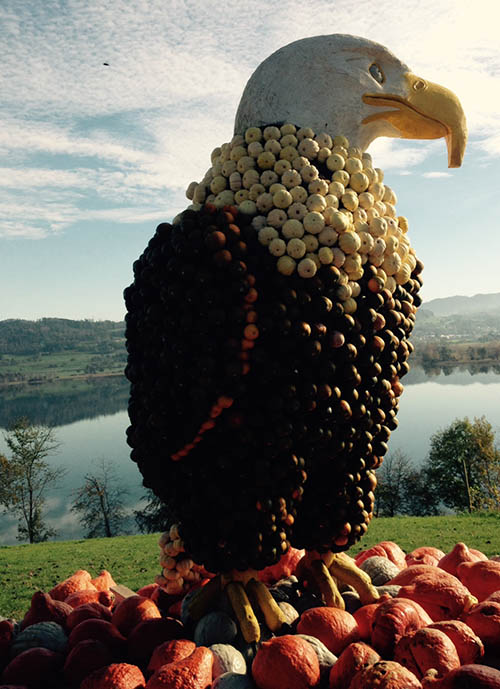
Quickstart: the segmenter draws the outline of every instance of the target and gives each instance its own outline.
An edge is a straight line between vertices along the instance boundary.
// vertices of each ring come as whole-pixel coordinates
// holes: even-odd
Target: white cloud
[[[321,0],[311,0],[306,6],[298,0],[286,0],[278,7],[260,0],[243,5],[237,0],[207,2],[179,0],[119,0],[106,4],[96,0],[74,0],[70,3],[4,0],[0,12],[3,35],[2,102],[0,109],[0,156],[10,164],[0,170],[0,236],[41,238],[65,230],[86,219],[108,218],[120,222],[145,222],[165,216],[165,209],[175,214],[185,203],[183,191],[191,180],[201,178],[209,164],[210,150],[231,137],[233,118],[244,84],[257,64],[282,45],[313,34],[342,32],[365,36],[388,46],[416,72],[457,91],[467,113],[473,148],[486,158],[500,155],[500,57],[497,34],[500,11],[495,0],[477,0],[472,4],[450,0],[380,0],[376,3]],[[437,149],[435,144],[378,140],[370,148],[376,165],[405,176]]]
[[[405,170],[408,168],[419,164],[426,159],[433,149],[434,145],[427,142],[416,145],[409,145],[398,139],[381,138],[374,141],[370,146],[368,150],[373,159],[373,164],[386,170]]]
[[[433,171],[429,171],[431,172],[426,172],[422,174],[423,177],[432,179],[443,178],[448,178],[453,176],[449,173],[447,172]]]
[[[56,155],[67,155],[79,158],[86,157],[128,166],[149,164],[155,159],[152,154],[116,143],[110,135],[98,134],[92,138],[79,135],[75,132],[71,132],[69,127],[56,124],[24,120],[16,121],[5,118],[0,123],[0,150],[7,152],[23,151],[26,156],[31,156],[36,153],[46,153]]]

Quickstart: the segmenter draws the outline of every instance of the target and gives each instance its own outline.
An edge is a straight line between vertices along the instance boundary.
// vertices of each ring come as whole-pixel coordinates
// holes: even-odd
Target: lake
[[[52,465],[65,465],[67,473],[57,489],[51,491],[47,499],[46,522],[58,532],[57,539],[78,539],[86,535],[76,515],[70,511],[71,491],[82,485],[85,473],[96,469],[92,462],[103,457],[114,462],[120,483],[129,490],[126,502],[127,509],[132,512],[143,504],[144,491],[137,467],[129,458],[129,449],[125,441],[125,430],[128,425],[127,405],[128,383],[123,377],[97,380],[59,382],[45,387],[3,388],[0,402],[0,428],[4,429],[17,417],[26,416],[34,422],[54,426],[57,439],[61,443],[58,454],[48,459]],[[471,372],[459,369],[429,373],[415,366],[404,379],[405,389],[400,403],[399,426],[392,434],[389,445],[391,451],[401,449],[418,465],[424,460],[429,448],[429,440],[432,434],[448,425],[456,418],[486,416],[496,433],[500,432],[500,374],[493,371]],[[17,522],[11,516],[0,516],[0,544],[16,544]],[[0,434],[0,452],[8,454],[8,448]]]

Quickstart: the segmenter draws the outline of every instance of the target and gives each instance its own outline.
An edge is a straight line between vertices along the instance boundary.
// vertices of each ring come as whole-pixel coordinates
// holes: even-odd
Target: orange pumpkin
[[[109,590],[112,586],[116,586],[116,583],[113,578],[109,571],[103,569],[100,574],[96,577],[91,580],[91,582],[95,587],[99,591],[105,591]]]
[[[442,631],[428,627],[424,627],[400,639],[394,648],[394,660],[413,672],[420,680],[428,670],[432,668],[437,669],[438,675],[443,676],[452,670],[460,666],[460,660],[455,646],[449,637]]]
[[[123,635],[127,636],[137,624],[147,619],[161,618],[161,614],[158,608],[154,602],[148,598],[136,595],[124,599],[116,608],[113,613],[112,622]]]
[[[394,648],[399,639],[420,628],[431,624],[432,620],[422,607],[414,601],[402,598],[395,598],[387,601],[378,606],[372,620],[371,644],[383,657],[388,658],[392,657]]]
[[[350,684],[349,689],[371,689],[372,687],[378,689],[422,689],[422,684],[413,673],[396,662],[392,661],[380,661],[357,672]]]
[[[485,555],[479,551],[467,548],[469,547],[465,544],[460,542],[455,545],[453,549],[448,553],[439,561],[438,566],[439,567],[444,570],[457,577],[457,569],[458,565],[464,562],[474,562],[488,559]]]
[[[423,546],[413,550],[413,551],[405,556],[407,566],[424,564],[432,566],[437,566],[440,560],[445,556],[444,552],[434,547],[427,546]]]
[[[293,635],[285,635],[280,637],[276,637],[261,644],[252,664],[252,675],[258,689],[309,689],[318,685],[320,681],[320,669],[318,657],[313,647],[308,641]]]
[[[152,675],[147,684],[147,689],[208,689],[212,683],[213,654],[207,647],[199,646],[187,657],[162,666]]]
[[[75,627],[71,631],[68,642],[70,648],[72,648],[81,641],[89,639],[94,639],[102,642],[112,653],[114,658],[121,658],[125,656],[126,648],[126,639],[110,622],[100,619],[88,619],[81,622]]]
[[[102,643],[93,639],[87,639],[76,644],[66,658],[63,671],[66,682],[71,685],[79,686],[84,679],[95,670],[109,665],[113,662],[113,658],[109,649]]]
[[[159,585],[155,583],[151,583],[143,586],[137,591],[137,595],[144,596],[142,597],[152,598],[153,594],[159,587]]]
[[[380,556],[387,557],[392,562],[397,565],[400,569],[404,569],[406,566],[405,553],[397,544],[391,541],[383,541],[358,554],[355,559],[356,565],[359,567],[363,561],[373,556]]]
[[[196,647],[196,645],[193,641],[185,639],[175,639],[163,643],[156,647],[153,652],[147,668],[148,672],[153,673],[164,665],[186,658],[192,654]]]
[[[487,601],[483,601],[472,608],[464,617],[464,621],[480,638],[487,650],[500,651],[500,603]]]
[[[96,589],[91,582],[91,575],[85,570],[77,570],[74,574],[58,584],[49,591],[51,598],[55,600],[64,601],[68,596],[77,591],[88,590],[96,591]]]
[[[109,591],[87,590],[82,591],[78,591],[68,596],[64,602],[74,608],[91,603],[99,603],[108,608],[112,607],[114,600],[114,595]]]
[[[329,689],[343,689],[349,686],[354,675],[360,670],[380,660],[380,655],[370,646],[363,642],[355,642],[348,645],[342,652],[337,661],[330,670],[329,679]]]
[[[297,626],[297,632],[301,634],[306,634],[318,638],[333,654],[338,655],[350,644],[359,640],[359,632],[357,623],[353,615],[346,611],[338,608],[328,607],[319,607],[315,608],[311,608],[302,613]]]
[[[275,565],[269,566],[258,572],[258,578],[262,581],[269,584],[294,574],[297,565],[300,560],[305,554],[305,550],[298,550],[292,547],[291,546],[288,550]]]
[[[43,621],[53,621],[64,627],[66,627],[68,617],[74,608],[64,602],[52,599],[49,594],[38,591],[33,594],[31,601],[31,605],[29,609],[26,613],[21,623],[21,628],[23,629],[28,626]]]
[[[460,581],[457,578],[445,571],[432,565],[422,564],[418,564],[416,565],[412,565],[402,570],[387,583],[390,585],[405,585],[413,583],[414,579],[423,575],[428,575],[430,578],[451,583]]]
[[[383,602],[390,599],[390,596],[386,595],[375,603],[364,605],[353,613],[353,615],[358,625],[359,640],[370,642],[371,640],[371,635],[372,623],[375,612],[379,605]]]
[[[423,574],[414,578],[411,584],[401,586],[397,596],[403,598],[410,599],[420,604],[433,620],[455,619],[468,610],[477,600],[472,596],[467,588],[457,579],[449,574],[450,580],[446,580],[442,577],[429,576],[428,574]]]
[[[424,689],[500,689],[500,671],[488,666],[476,664],[469,664],[453,670],[442,678],[438,678],[435,670],[430,670],[422,680],[422,685]]]
[[[182,624],[179,620],[169,617],[163,618],[153,618],[144,620],[134,627],[127,639],[128,655],[129,660],[139,665],[147,665],[152,654],[155,648],[166,641],[182,638],[185,634],[184,628]]]
[[[97,602],[94,602],[81,605],[76,608],[72,608],[72,612],[68,616],[66,623],[67,628],[71,630],[86,619],[102,619],[107,621],[111,621],[112,614],[109,608]]]
[[[10,655],[10,648],[14,633],[14,623],[10,620],[5,619],[0,621],[0,673],[9,661]]]
[[[485,599],[493,593],[500,590],[500,562],[488,560],[482,560],[484,561],[464,562],[458,565],[457,570],[457,575],[466,587],[481,601]]]
[[[80,684],[80,689],[143,689],[146,685],[146,681],[140,669],[136,666],[125,663],[115,663],[94,671]]]
[[[438,629],[446,634],[454,644],[458,654],[461,664],[465,664],[476,663],[484,654],[484,646],[481,640],[467,624],[458,620],[449,620],[432,623],[428,628]]]
[[[56,675],[63,663],[63,656],[46,648],[37,647],[27,649],[13,658],[4,670],[0,677],[0,683],[16,685],[25,685],[32,689],[44,689],[55,682]]]

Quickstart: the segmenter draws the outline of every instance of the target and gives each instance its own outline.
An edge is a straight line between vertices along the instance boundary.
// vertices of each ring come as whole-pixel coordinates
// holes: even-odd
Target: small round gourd
[[[228,672],[217,677],[211,686],[211,689],[255,689],[255,685],[248,675],[232,672]]]
[[[246,663],[244,658],[240,651],[230,644],[217,643],[210,646],[210,649],[214,656],[213,671],[213,678],[215,679],[221,675],[230,672],[244,675],[247,670]]]
[[[393,562],[386,557],[380,556],[371,556],[361,563],[360,568],[369,575],[372,581],[373,585],[378,586],[384,585],[398,574],[400,570]]]
[[[311,644],[317,656],[319,662],[321,675],[328,672],[337,661],[337,656],[330,651],[325,645],[324,643],[314,636],[307,634],[297,634],[297,636],[305,640],[310,644]]]
[[[213,644],[229,644],[234,640],[238,632],[235,622],[225,613],[221,611],[214,611],[202,617],[196,626],[194,633],[194,640],[197,646],[209,646]]]
[[[36,623],[27,627],[16,636],[13,641],[11,647],[11,654],[13,658],[29,648],[41,647],[59,653],[65,653],[67,647],[68,639],[61,625],[51,621],[45,621]]]

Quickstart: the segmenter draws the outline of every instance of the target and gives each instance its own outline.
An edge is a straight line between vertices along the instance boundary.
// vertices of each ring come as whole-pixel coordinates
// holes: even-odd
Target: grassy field
[[[32,594],[38,590],[47,591],[78,569],[87,569],[94,577],[104,568],[110,571],[116,581],[135,590],[152,581],[159,571],[158,558],[159,550],[157,544],[158,534],[111,538],[0,547],[0,616],[21,618],[28,608]],[[438,547],[447,553],[459,540],[492,556],[500,553],[500,515],[465,516],[380,518],[373,520],[367,533],[360,543],[350,550],[352,555],[382,540],[396,541],[407,553],[419,546],[426,545]]]
[[[18,374],[25,380],[40,380],[66,378],[90,373],[113,374],[122,373],[126,361],[125,353],[104,355],[87,352],[67,351],[68,352],[46,353],[35,355],[5,355],[0,362],[0,373],[6,376]]]

